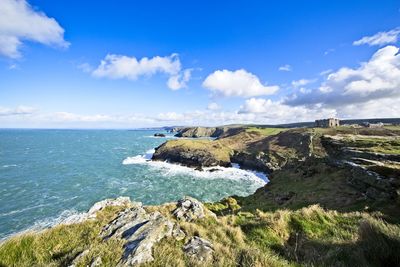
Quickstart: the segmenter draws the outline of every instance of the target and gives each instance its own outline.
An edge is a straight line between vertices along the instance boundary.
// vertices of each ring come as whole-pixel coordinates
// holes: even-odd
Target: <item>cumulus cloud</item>
[[[361,63],[358,67],[354,68],[343,67],[336,71],[332,71],[327,75],[319,86],[313,89],[309,89],[299,90],[300,94],[296,93],[285,97],[282,103],[292,107],[304,107],[311,110],[320,107],[327,109],[334,109],[338,117],[344,118],[399,117],[400,111],[400,70],[400,61],[399,48],[394,46],[387,46],[375,52],[367,62]]]
[[[207,109],[213,111],[221,109],[221,108],[217,103],[213,102],[211,103],[209,103],[207,107]]]
[[[68,47],[69,43],[64,40],[64,30],[54,18],[47,17],[44,13],[34,10],[26,0],[0,0],[0,55],[1,55],[11,58],[17,58],[21,57],[20,48],[24,40],[37,42],[42,44],[63,47]]]
[[[286,65],[281,66],[277,69],[280,71],[289,71],[287,72],[292,71],[292,69],[291,65],[286,64]]]
[[[243,69],[234,71],[224,70],[218,70],[209,75],[203,82],[203,86],[218,95],[229,96],[248,97],[264,95],[269,95],[275,93],[279,88],[279,86],[268,86],[262,84],[257,76]]]
[[[277,123],[290,122],[311,121],[321,117],[329,117],[336,116],[336,110],[322,107],[321,105],[317,105],[311,108],[304,106],[297,106],[293,107],[285,104],[280,101],[273,101],[269,99],[257,98],[252,98],[245,101],[244,105],[242,105],[239,111],[239,114],[245,114],[249,113],[256,114],[261,118],[263,118],[265,121]]]
[[[361,63],[358,68],[350,68],[344,67],[335,72],[330,73],[317,90],[313,90],[312,94],[305,96],[299,96],[293,95],[286,100],[286,103],[292,105],[302,105],[322,103],[326,105],[337,106],[358,103],[386,98],[400,97],[400,61],[399,48],[392,46],[387,46],[378,50],[371,58],[368,62]]]
[[[399,27],[392,30],[379,32],[371,36],[365,36],[358,40],[353,42],[353,45],[357,46],[367,44],[370,46],[376,46],[374,45],[382,46],[388,44],[396,43],[398,41],[398,37],[400,33],[400,27]]]
[[[19,106],[15,108],[0,107],[0,116],[11,116],[22,115],[26,115],[34,113],[36,110],[35,108],[27,106]]]
[[[151,76],[160,73],[170,75],[167,84],[170,89],[175,90],[185,87],[191,76],[191,70],[189,69],[182,71],[181,63],[177,54],[173,54],[165,57],[157,56],[150,58],[144,57],[138,60],[137,58],[122,55],[108,54],[96,69],[92,71],[92,75],[96,77],[104,77],[114,79],[123,79],[136,80],[142,76]]]

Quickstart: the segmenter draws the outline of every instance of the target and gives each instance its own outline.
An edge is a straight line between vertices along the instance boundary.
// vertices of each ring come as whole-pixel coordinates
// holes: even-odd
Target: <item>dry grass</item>
[[[154,260],[141,266],[174,266],[178,267],[189,266],[197,267],[204,266],[330,266],[400,266],[400,227],[365,213],[356,212],[344,213],[326,210],[317,205],[313,205],[294,211],[285,209],[274,212],[264,212],[257,210],[253,212],[240,212],[215,218],[211,216],[192,222],[177,221],[187,237],[180,241],[170,238],[164,239],[153,248]],[[105,242],[97,238],[100,227],[118,213],[115,209],[99,213],[98,220],[72,225],[62,225],[37,233],[31,233],[15,237],[0,245],[0,266],[65,266],[71,263],[72,259],[89,248],[89,253],[83,255],[76,266],[89,266],[97,257],[101,257],[101,266],[115,266],[121,257],[122,249],[122,240],[111,239]],[[204,262],[198,262],[184,254],[182,247],[194,235],[208,240],[213,244],[214,252],[211,260]],[[168,215],[174,207],[171,203],[167,205],[147,207],[149,211],[159,211]]]

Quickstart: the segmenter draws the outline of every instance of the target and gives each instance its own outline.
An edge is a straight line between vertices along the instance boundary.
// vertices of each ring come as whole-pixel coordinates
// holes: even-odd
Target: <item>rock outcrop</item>
[[[66,218],[59,223],[65,225],[79,223],[90,219],[94,219],[96,218],[96,214],[97,212],[102,210],[107,207],[112,206],[124,206],[128,207],[135,206],[141,206],[141,203],[137,202],[132,202],[129,197],[119,197],[115,199],[107,199],[100,201],[96,203],[90,208],[88,212],[75,214]]]
[[[194,236],[196,237],[192,237],[184,246],[183,249],[185,253],[189,256],[194,258],[199,261],[206,261],[211,259],[214,250],[212,244],[207,240],[201,238],[197,236]]]
[[[173,215],[174,215],[176,219],[186,221],[192,221],[206,217],[205,216],[205,209],[202,203],[195,199],[190,197],[183,197],[185,198],[179,200],[177,203],[177,208],[173,211]]]
[[[155,152],[152,157],[152,160],[166,161],[172,163],[178,163],[187,166],[195,168],[209,167],[216,166],[223,166],[227,167],[231,165],[229,157],[229,154],[221,156],[220,157],[210,151],[207,146],[202,147],[187,145],[188,146],[182,145],[178,142],[183,140],[175,140],[164,143],[160,146],[156,148]]]
[[[116,218],[103,228],[101,235],[104,239],[115,237],[126,240],[124,247],[124,252],[121,260],[118,266],[130,266],[148,262],[153,260],[152,251],[153,246],[163,238],[172,236],[174,225],[175,224],[163,216],[158,212],[148,213],[141,207],[136,207],[132,208],[126,209],[118,214]]]
[[[174,136],[179,137],[188,137],[193,138],[208,137],[217,138],[221,137],[225,137],[229,135],[236,134],[244,130],[244,128],[242,127],[185,127],[178,130],[176,135]]]
[[[177,221],[171,219],[157,211],[150,212],[146,210],[140,202],[131,202],[128,197],[120,197],[116,199],[108,199],[95,203],[84,216],[80,217],[80,220],[71,220],[70,223],[79,223],[89,219],[95,218],[98,212],[110,206],[119,206],[124,207],[112,220],[105,224],[99,234],[99,238],[104,242],[112,238],[123,241],[123,253],[119,261],[117,266],[136,266],[144,263],[153,261],[153,247],[164,238],[171,237],[177,240],[182,240],[186,238],[186,234],[181,229]],[[191,222],[208,216],[212,216],[216,218],[216,215],[208,210],[201,202],[191,197],[184,197],[176,203],[176,207],[172,212],[172,216],[179,221]],[[197,237],[193,237],[186,244],[183,249],[187,254],[200,261],[208,259],[211,255],[213,251],[211,244],[207,241]],[[91,253],[91,248],[89,247],[75,257],[70,266],[77,266],[82,259]],[[98,257],[93,257],[90,266],[98,266],[102,264],[102,259]]]

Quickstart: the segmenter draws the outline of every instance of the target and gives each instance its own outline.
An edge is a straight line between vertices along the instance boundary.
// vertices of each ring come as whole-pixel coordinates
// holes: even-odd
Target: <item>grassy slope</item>
[[[287,130],[287,128],[266,128],[254,127],[250,127],[245,130],[248,132],[257,132],[263,135],[264,136],[268,136],[277,134],[283,131]]]
[[[397,266],[400,262],[400,226],[386,223],[377,216],[362,212],[351,212],[347,213],[325,210],[315,205],[296,210],[281,209],[273,212],[263,212],[258,210],[233,212],[229,210],[233,205],[232,200],[219,205],[228,209],[217,218],[209,217],[193,222],[178,222],[181,228],[187,235],[185,240],[178,241],[172,238],[165,238],[153,248],[154,261],[142,266],[307,266],[311,265],[320,266]],[[97,235],[104,224],[112,219],[120,208],[109,208],[100,212],[98,220],[72,225],[63,225],[37,233],[24,234],[10,239],[0,246],[0,266],[67,266],[76,255],[91,247],[91,252],[78,261],[77,266],[88,266],[94,258],[100,256],[102,260],[101,266],[115,266],[121,256],[123,243],[113,238],[104,242],[98,239]],[[214,252],[212,261],[198,263],[183,253],[182,246],[192,236],[199,236],[208,240],[213,244]],[[151,211],[157,210],[171,218],[171,212],[175,207],[174,203],[167,205],[148,207]],[[209,204],[208,207],[214,210],[217,206]]]
[[[104,243],[98,236],[103,225],[110,221],[122,208],[120,207],[106,207],[103,211],[99,212],[95,221],[92,220],[77,224],[65,225],[61,225],[39,232],[30,232],[21,234],[11,238],[0,245],[0,266],[68,266],[74,258],[88,248],[95,248],[83,258],[78,266],[85,266],[90,264],[91,259],[101,255],[104,266],[115,266],[119,258],[122,254],[122,243],[112,237]]]

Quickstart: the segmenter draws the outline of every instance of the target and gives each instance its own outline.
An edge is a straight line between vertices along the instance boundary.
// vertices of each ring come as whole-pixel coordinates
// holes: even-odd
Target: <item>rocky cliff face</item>
[[[222,137],[226,137],[226,136],[238,133],[244,130],[244,128],[240,127],[185,127],[178,130],[177,131],[176,137],[188,137],[193,138],[208,137],[217,138]]]
[[[320,175],[324,172],[334,176],[330,182],[335,183],[341,188],[346,188],[339,192],[331,189],[326,194],[326,198],[338,196],[338,199],[346,199],[341,193],[347,194],[347,204],[355,205],[357,201],[364,198],[382,201],[396,200],[400,194],[400,137],[396,131],[377,129],[362,129],[363,136],[359,134],[360,130],[346,128],[338,130],[303,128],[289,130],[270,136],[263,136],[259,134],[242,132],[213,140],[205,140],[198,142],[190,140],[183,140],[170,141],[157,148],[153,160],[165,160],[193,167],[228,166],[232,163],[238,163],[242,168],[256,170],[270,174],[271,185],[276,178],[283,181],[294,175],[301,173],[301,177],[308,177],[309,181],[322,179]],[[279,187],[280,194],[272,196],[273,190],[264,196],[276,198],[279,203],[283,203],[296,196],[304,194],[296,191],[307,184],[304,180],[302,185],[296,183],[295,189],[288,191]],[[305,203],[320,203],[324,197],[314,193],[316,197],[308,196],[300,199]],[[314,189],[318,190],[326,181],[314,185]],[[265,187],[270,189],[270,184]],[[287,180],[288,185],[292,182]],[[336,179],[340,174],[341,178]]]

